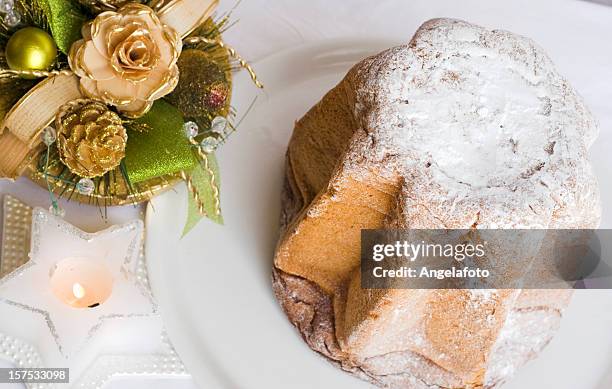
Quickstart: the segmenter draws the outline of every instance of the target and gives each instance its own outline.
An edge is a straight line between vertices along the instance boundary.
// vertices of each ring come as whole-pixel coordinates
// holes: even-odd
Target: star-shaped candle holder
[[[187,377],[184,367],[166,337],[162,321],[148,285],[142,250],[144,230],[142,221],[138,220],[121,225],[112,226],[101,232],[87,233],[42,209],[36,208],[31,213],[31,240],[29,256],[21,265],[0,279],[0,358],[7,359],[16,366],[30,368],[61,367],[70,369],[70,387],[89,388],[101,387],[112,377],[118,375],[143,374]],[[16,200],[7,196],[4,203],[5,216],[2,260],[12,259],[14,265],[24,244],[23,236],[30,235],[26,221],[30,219],[29,208]],[[53,384],[28,384],[29,388],[55,388]]]

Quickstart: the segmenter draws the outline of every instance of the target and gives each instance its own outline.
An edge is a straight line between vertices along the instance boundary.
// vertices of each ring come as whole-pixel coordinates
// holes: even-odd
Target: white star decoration
[[[144,374],[187,377],[183,366],[166,337],[161,319],[147,283],[142,253],[143,225],[140,220],[118,226],[114,226],[94,234],[85,233],[61,219],[37,207],[32,214],[32,241],[29,261],[0,280],[0,356],[20,367],[70,367],[70,387],[89,388],[102,387],[112,377],[118,375]],[[112,291],[107,300],[92,308],[75,308],[58,298],[51,288],[51,278],[58,262],[66,258],[81,258],[104,264],[112,276]],[[5,219],[11,213],[6,201],[13,201],[13,207],[21,206],[15,199],[5,198]],[[8,245],[5,238],[3,249],[12,254],[19,248]],[[49,384],[28,384],[29,388],[55,388]]]
[[[143,231],[142,222],[138,220],[121,226],[114,226],[101,232],[93,234],[85,233],[59,218],[37,207],[32,214],[32,243],[29,261],[0,282],[0,302],[40,315],[45,321],[62,355],[67,358],[84,347],[106,321],[139,316],[149,316],[155,314],[157,309],[149,293],[145,291],[135,275]],[[75,308],[59,300],[51,289],[50,277],[57,263],[63,259],[75,257],[85,258],[89,261],[105,263],[113,277],[112,293],[107,301],[94,308]]]

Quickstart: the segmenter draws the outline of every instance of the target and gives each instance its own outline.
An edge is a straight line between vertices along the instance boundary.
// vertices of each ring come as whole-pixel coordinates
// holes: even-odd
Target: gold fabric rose
[[[174,91],[179,79],[179,70],[177,64],[182,48],[182,40],[174,29],[163,24],[152,9],[142,4],[131,3],[116,11],[109,11],[99,14],[90,24],[86,24],[83,29],[83,39],[74,43],[69,54],[70,67],[80,79],[81,90],[89,98],[102,101],[117,108],[121,113],[130,118],[141,117],[150,109],[154,101]]]
[[[127,139],[127,133],[122,120],[117,113],[113,112],[103,103],[87,100],[78,100],[61,107],[56,118],[56,127],[58,132],[57,145],[61,161],[67,166],[72,173],[84,178],[90,178],[99,177],[118,166],[125,155],[125,150]]]

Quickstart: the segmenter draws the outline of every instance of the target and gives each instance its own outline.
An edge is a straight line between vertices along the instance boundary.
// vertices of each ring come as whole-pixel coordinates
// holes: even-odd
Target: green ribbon
[[[208,218],[218,224],[223,224],[223,219],[222,215],[216,215],[215,202],[212,186],[212,176],[198,163],[194,169],[190,173],[191,178],[194,186],[197,190],[206,212]],[[193,197],[189,193],[188,198],[188,214],[185,226],[183,232],[183,237],[187,235],[204,217],[199,211],[198,205]],[[214,154],[208,154],[209,167],[214,174],[216,186],[220,191],[220,177],[218,164]]]
[[[52,35],[58,47],[64,54],[68,54],[71,47],[74,42],[82,38],[81,31],[83,25],[87,19],[78,9],[72,0],[32,0],[36,2],[43,11],[49,24]]]
[[[131,183],[139,183],[153,178],[184,171],[191,171],[197,164],[197,160],[183,129],[184,121],[182,114],[173,106],[163,100],[157,100],[150,111],[144,116],[134,122],[149,128],[143,132],[129,131],[126,149],[125,164],[128,177]]]

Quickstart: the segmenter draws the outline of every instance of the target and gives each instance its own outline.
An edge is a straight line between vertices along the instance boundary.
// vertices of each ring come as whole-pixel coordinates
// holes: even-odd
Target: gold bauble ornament
[[[5,48],[5,57],[8,65],[11,69],[21,71],[46,71],[53,65],[56,60],[57,54],[57,45],[51,36],[45,31],[39,28],[33,27],[26,27],[15,32],[8,41]]]
[[[67,166],[72,173],[84,178],[90,178],[99,177],[116,168],[124,157],[127,138],[127,133],[122,120],[117,113],[110,110],[104,103],[88,100],[78,100],[61,107],[56,118],[56,128],[58,133],[57,144],[61,161]]]

